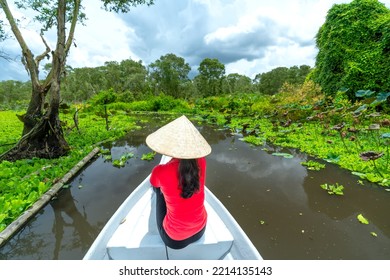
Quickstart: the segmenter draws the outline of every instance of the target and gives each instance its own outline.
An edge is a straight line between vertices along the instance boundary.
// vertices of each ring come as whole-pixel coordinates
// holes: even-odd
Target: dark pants
[[[200,239],[204,233],[205,231],[205,227],[200,231],[194,235],[186,239],[182,240],[175,240],[169,237],[167,233],[165,231],[163,227],[163,221],[166,214],[166,203],[163,195],[160,189],[161,188],[154,188],[154,190],[156,194],[156,214],[157,226],[161,237],[166,246],[167,246],[173,249],[181,249],[194,242]]]

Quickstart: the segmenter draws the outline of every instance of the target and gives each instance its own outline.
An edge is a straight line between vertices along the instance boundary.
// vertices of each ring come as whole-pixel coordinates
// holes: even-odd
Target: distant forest
[[[237,73],[225,75],[225,66],[216,59],[204,59],[198,69],[200,73],[191,80],[188,75],[191,69],[184,59],[173,54],[167,54],[146,67],[139,61],[135,61],[130,59],[119,62],[112,61],[98,67],[72,68],[68,66],[62,80],[61,94],[63,101],[72,103],[86,101],[101,91],[113,90],[122,102],[130,102],[143,99],[148,96],[153,95],[165,94],[176,98],[193,99],[201,97],[216,96],[227,94],[244,93],[261,93],[270,95],[278,93],[285,83],[295,86],[301,86],[312,69],[311,67],[306,65],[288,67],[279,67],[267,72],[259,74],[253,79]],[[0,82],[0,102],[3,107],[13,108],[25,104],[29,101],[31,94],[31,83],[11,80]],[[51,65],[46,65],[47,70]]]

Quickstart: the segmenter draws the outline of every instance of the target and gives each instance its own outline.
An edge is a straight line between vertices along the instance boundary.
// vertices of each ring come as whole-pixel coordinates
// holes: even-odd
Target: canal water
[[[259,147],[252,146],[240,140],[242,135],[234,135],[228,130],[221,130],[211,126],[197,124],[198,128],[211,145],[213,150],[207,158],[207,173],[206,184],[232,214],[252,241],[264,259],[279,260],[297,259],[302,260],[331,259],[366,260],[375,259],[390,259],[390,192],[367,182],[362,185],[358,183],[358,178],[349,172],[326,162],[326,168],[319,171],[309,171],[301,162],[314,159],[294,149],[283,149],[271,146]],[[160,159],[158,155],[151,161],[141,160],[142,155],[151,151],[145,144],[145,137],[158,127],[168,122],[167,117],[156,116],[151,120],[142,123],[143,128],[132,132],[122,139],[105,147],[111,150],[112,159],[119,159],[124,153],[133,153],[135,156],[127,161],[124,167],[118,168],[100,156],[93,161],[71,181],[69,188],[64,189],[21,230],[0,249],[0,259],[25,259],[29,260],[44,259],[82,259],[91,244],[110,217],[124,200],[150,172]],[[330,195],[319,186],[325,183],[332,184],[339,183],[345,187],[343,196]],[[285,158],[272,155],[275,151],[292,154],[294,158]],[[369,220],[369,225],[362,224],[356,219],[360,213]]]

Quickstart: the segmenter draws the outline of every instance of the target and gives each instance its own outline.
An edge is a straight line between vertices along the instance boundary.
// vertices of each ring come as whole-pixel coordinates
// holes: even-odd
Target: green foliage
[[[117,97],[112,88],[108,90],[99,92],[98,94],[93,97],[90,101],[91,104],[96,105],[106,105],[112,103],[116,100]]]
[[[285,67],[278,67],[270,71],[261,74],[257,74],[255,78],[255,84],[258,91],[264,94],[268,94],[270,95],[278,93],[282,88],[282,86],[286,83],[299,86],[303,84],[307,75],[311,72],[311,67],[306,65],[299,66],[301,67],[295,66],[289,68]]]
[[[17,118],[17,115],[21,115],[21,112],[11,111],[0,111],[0,154],[1,154],[10,148],[19,140],[23,126],[22,122]]]
[[[112,162],[113,166],[117,167],[121,168],[119,167],[124,167],[127,161],[128,160],[134,157],[134,154],[132,153],[126,153],[122,155],[120,155],[122,156],[118,159],[113,160]],[[106,157],[105,159],[107,159]]]
[[[47,31],[57,25],[56,16],[56,12],[58,7],[58,3],[53,1],[45,1],[27,0],[21,1],[23,0],[19,0],[14,2],[19,9],[26,9],[30,8],[36,12],[38,12],[34,18],[35,21],[42,23],[41,33]],[[74,15],[73,14],[74,6],[75,6],[74,2],[70,2],[67,4],[66,15],[67,21],[71,21]],[[86,20],[86,15],[81,11],[78,16],[80,22]]]
[[[141,5],[145,4],[149,6],[150,5],[154,4],[154,0],[102,0],[105,9],[108,11],[120,12],[125,13],[130,11],[132,7],[136,7],[137,5]]]
[[[363,224],[369,224],[369,221],[361,214],[360,213],[357,217],[358,221]]]
[[[321,164],[321,163],[314,161],[310,160],[306,162],[301,162],[301,165],[308,167],[306,168],[310,170],[318,171],[324,168],[325,168],[325,164]]]
[[[3,27],[3,22],[4,21],[0,20],[0,42],[4,40],[6,36],[5,34],[6,34]]]
[[[155,92],[162,92],[166,94],[177,98],[185,96],[185,88],[183,85],[189,81],[188,75],[191,69],[188,63],[186,63],[184,59],[173,54],[167,54],[149,65],[150,76],[152,83],[155,87]]]
[[[150,97],[148,99],[140,101],[136,101],[129,103],[119,102],[113,103],[108,105],[107,108],[112,111],[117,111],[119,110],[129,112],[162,112],[160,111],[169,112],[179,112],[183,113],[187,112],[191,110],[190,105],[186,101],[162,94]]]
[[[222,94],[222,84],[225,73],[225,65],[221,63],[218,59],[205,58],[200,64],[198,68],[199,75],[195,77],[194,81],[195,81],[196,86],[203,97],[216,96]]]
[[[227,94],[244,93],[252,93],[253,91],[252,81],[249,77],[235,73],[231,73],[233,74],[228,74],[224,80],[223,81],[223,92]]]
[[[140,61],[138,62],[129,59],[119,62],[107,62],[102,66],[91,68],[87,67],[79,68],[72,68],[68,67],[67,74],[62,81],[62,95],[65,100],[71,102],[83,102],[88,100],[98,92],[107,91],[112,89],[117,95],[117,100],[124,102],[129,102],[143,98],[149,92],[149,86],[147,80],[147,71]]]
[[[321,188],[325,190],[331,195],[344,195],[343,191],[344,189],[344,187],[343,186],[338,184],[339,183],[333,184],[329,184],[329,185],[325,183],[321,185]]]
[[[277,156],[286,158],[287,159],[293,158],[293,155],[292,155],[288,153],[274,152],[276,153],[272,153],[273,156]]]
[[[390,131],[389,114],[384,111],[379,115],[377,111],[386,103],[383,97],[381,103],[371,105],[377,98],[377,93],[369,94],[370,98],[359,97],[361,102],[367,102],[368,106],[357,115],[356,111],[363,103],[351,103],[343,90],[334,98],[330,98],[323,95],[318,95],[318,89],[312,81],[308,81],[300,88],[289,88],[293,92],[286,91],[272,96],[264,95],[249,95],[210,97],[198,100],[195,105],[195,111],[210,123],[214,123],[228,128],[234,133],[243,133],[243,141],[256,145],[262,145],[269,143],[283,147],[297,148],[314,157],[320,158],[356,173],[359,177],[386,187],[390,185],[389,164],[390,166],[389,142],[386,136]],[[374,162],[361,160],[360,153],[365,151],[380,151],[384,155]],[[313,166],[314,170],[321,166]],[[333,129],[340,126],[339,130]],[[229,107],[235,108],[230,111]]]
[[[162,94],[161,94],[156,97],[155,97],[148,99],[148,102],[151,103],[151,110],[149,111],[156,111],[154,112],[163,111],[179,111],[184,110],[189,108],[187,103],[179,99],[175,99],[174,97]]]
[[[143,154],[141,158],[141,160],[144,160],[149,161],[153,160],[156,154],[156,152],[151,152],[149,153]]]
[[[242,138],[242,140],[248,143],[250,143],[256,146],[264,145],[265,144],[265,140],[264,138],[252,135],[248,135],[250,136],[246,136]]]
[[[389,43],[390,41],[390,10],[383,4],[376,0],[355,0],[348,4],[340,4],[334,5],[328,12],[326,20],[324,24],[317,33],[316,39],[316,43],[319,50],[316,61],[316,69],[312,75],[313,79],[319,83],[326,94],[333,95],[341,88],[348,88],[348,97],[353,100],[356,91],[362,89],[369,89],[377,91],[390,91],[390,81],[387,76],[390,71]]]
[[[7,110],[11,109],[16,110],[20,110],[26,108],[31,94],[31,82],[23,82],[17,81],[10,80],[6,81],[0,81],[0,109]]]
[[[96,143],[107,141],[112,141],[122,136],[129,131],[137,128],[135,125],[136,119],[120,114],[111,117],[111,128],[108,132],[104,128],[104,120],[97,118],[92,114],[88,114],[84,112],[84,108],[80,108],[79,125],[80,133],[75,129],[70,129],[73,125],[73,114],[74,108],[72,108],[69,114],[62,114],[61,117],[64,123],[64,128],[67,140],[71,146],[71,152],[67,156],[53,160],[36,158],[25,160],[21,160],[14,162],[2,161],[0,164],[0,232],[30,206],[59,179],[65,175],[70,169],[91,151]],[[22,124],[16,117],[16,112],[8,111],[0,111],[0,153],[4,152],[8,147],[3,144],[16,142],[19,138]],[[129,159],[131,155],[130,153],[121,156],[120,160]]]

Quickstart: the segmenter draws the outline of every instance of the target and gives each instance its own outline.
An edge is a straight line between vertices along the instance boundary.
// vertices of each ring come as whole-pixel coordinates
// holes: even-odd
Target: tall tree
[[[259,92],[270,95],[278,93],[284,83],[288,83],[294,85],[301,85],[305,82],[306,76],[311,72],[311,67],[307,65],[303,65],[299,66],[293,66],[289,68],[285,67],[278,67],[271,70],[271,71],[256,75],[254,82],[257,86]]]
[[[321,27],[316,36],[316,44],[319,51],[316,60],[316,68],[313,74],[314,80],[319,83],[326,94],[333,95],[341,88],[349,88],[348,94],[350,98],[354,98],[356,91],[362,89],[368,89],[376,91],[390,91],[390,81],[389,77],[390,69],[390,10],[383,4],[376,0],[355,0],[348,4],[335,4],[328,12],[325,23]]]
[[[225,81],[224,79],[223,87],[224,93],[232,93],[230,94],[237,93],[248,93],[252,92],[252,80],[248,77],[247,76],[236,73],[232,73],[227,75]]]
[[[85,19],[85,15],[82,11],[81,0],[60,0],[56,1],[34,0],[19,1],[15,3],[20,10],[29,8],[36,12],[35,20],[41,24],[41,34],[42,41],[46,48],[42,54],[35,56],[22,35],[17,21],[8,5],[7,0],[0,0],[0,5],[4,12],[12,31],[22,50],[22,60],[30,77],[32,88],[31,99],[26,113],[23,117],[24,128],[21,139],[13,149],[0,156],[0,160],[5,158],[13,160],[19,158],[40,157],[51,158],[65,155],[69,150],[69,146],[64,137],[59,117],[60,91],[61,77],[64,71],[66,58],[73,43],[75,29],[78,23]],[[130,8],[142,4],[153,4],[153,0],[102,0],[105,9],[109,11],[122,12],[128,12]],[[45,79],[39,78],[39,66],[43,59],[50,56],[52,60],[52,66]],[[45,39],[45,32],[53,28],[57,29],[57,41],[54,51],[50,48]],[[47,95],[49,106],[44,110],[44,105]]]
[[[205,97],[210,96],[220,95],[222,92],[222,86],[223,80],[225,76],[225,65],[221,63],[218,59],[205,58],[200,64],[198,68],[199,74],[196,78],[198,91]]]
[[[158,91],[174,97],[184,97],[184,86],[189,80],[188,75],[191,69],[188,63],[185,62],[184,58],[176,56],[175,54],[167,54],[149,65],[150,77],[154,86],[155,86]]]

